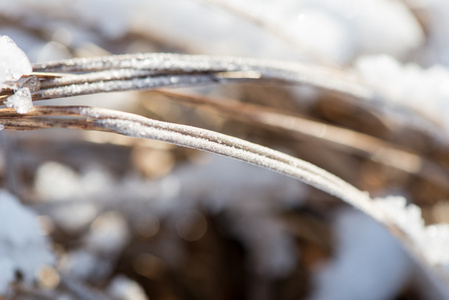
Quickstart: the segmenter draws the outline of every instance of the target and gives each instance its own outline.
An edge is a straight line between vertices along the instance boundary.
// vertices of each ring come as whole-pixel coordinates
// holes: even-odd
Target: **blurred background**
[[[144,52],[160,52],[236,56],[299,62],[332,68],[349,74],[392,103],[393,107],[370,103],[311,87],[268,84],[241,84],[211,85],[180,89],[100,94],[36,102],[36,105],[88,105],[130,112],[156,119],[210,129],[273,148],[310,162],[338,176],[375,197],[399,194],[420,207],[425,224],[444,223],[449,221],[449,163],[446,114],[449,94],[449,2],[427,0],[149,0],[77,0],[0,0],[0,35],[7,35],[26,53],[32,63],[73,58]],[[10,296],[14,299],[171,299],[430,299],[432,291],[413,261],[385,228],[336,199],[292,179],[237,161],[163,143],[98,132],[50,129],[30,132],[1,131],[0,179],[3,185],[36,213],[57,259],[51,276],[38,275],[39,284],[26,288],[18,284]],[[433,126],[431,130],[415,121],[415,114]]]

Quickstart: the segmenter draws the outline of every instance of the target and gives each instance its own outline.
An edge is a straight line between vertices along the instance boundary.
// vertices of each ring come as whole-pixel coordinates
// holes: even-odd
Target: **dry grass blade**
[[[156,90],[155,92],[165,95],[182,104],[205,105],[214,109],[220,114],[224,114],[228,117],[248,122],[271,129],[278,129],[282,132],[291,132],[299,135],[303,138],[317,140],[337,150],[359,154],[369,159],[374,158],[376,162],[399,169],[405,172],[417,175],[435,182],[443,187],[447,187],[449,183],[449,177],[448,172],[434,162],[426,160],[422,155],[376,138],[362,133],[317,121],[258,105],[245,103],[230,99],[224,99],[166,90]]]

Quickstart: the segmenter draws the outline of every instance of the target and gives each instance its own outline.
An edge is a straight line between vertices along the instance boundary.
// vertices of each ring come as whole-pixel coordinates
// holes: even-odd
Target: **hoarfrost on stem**
[[[54,257],[47,244],[47,241],[40,231],[36,216],[32,211],[25,207],[13,196],[4,190],[0,190],[0,295],[7,293],[9,284],[14,281],[16,272],[20,272],[25,282],[30,284],[35,276],[40,267],[54,263]]]

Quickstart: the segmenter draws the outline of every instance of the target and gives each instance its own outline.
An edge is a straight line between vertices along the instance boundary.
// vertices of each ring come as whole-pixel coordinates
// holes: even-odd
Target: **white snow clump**
[[[30,284],[33,280],[38,269],[46,265],[50,265],[54,263],[54,257],[48,246],[47,241],[40,231],[36,216],[32,211],[25,207],[13,196],[4,190],[0,190],[0,295],[7,293],[9,284],[14,281],[16,272],[21,273],[25,283]]]
[[[7,36],[0,36],[0,90],[6,87],[16,89],[16,88],[12,82],[19,80],[23,75],[32,73],[32,67],[25,53]],[[9,107],[13,107],[16,111],[16,112],[22,114],[27,113],[33,108],[30,90],[26,87],[20,87],[15,93],[6,100],[5,104]]]
[[[389,197],[375,199],[377,205],[386,215],[393,222],[404,232],[410,237],[414,245],[418,247],[423,255],[431,264],[449,268],[449,224],[438,224],[427,226],[425,225],[421,215],[421,209],[417,206],[413,204],[406,205],[406,199],[399,196],[387,196]]]
[[[25,74],[28,74],[32,72],[32,67],[25,53],[7,36],[0,36],[0,91],[6,82],[15,81]]]

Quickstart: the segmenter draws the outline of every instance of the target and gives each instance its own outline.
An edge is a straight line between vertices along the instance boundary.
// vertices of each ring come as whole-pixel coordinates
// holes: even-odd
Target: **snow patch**
[[[390,196],[388,197],[375,199],[378,207],[381,208],[388,218],[394,222],[398,227],[410,237],[414,245],[419,248],[421,252],[431,264],[441,266],[445,268],[449,268],[449,224],[437,224],[426,226],[422,218],[421,209],[414,204],[406,205],[406,199],[399,196]]]
[[[335,259],[323,266],[317,272],[314,279],[316,284],[315,293],[308,299],[313,300],[331,299],[338,300],[350,300],[363,299],[370,300],[393,299],[399,292],[412,270],[410,260],[396,239],[379,224],[369,217],[362,213],[352,209],[347,209],[339,212],[335,223],[337,242]]]
[[[361,56],[355,63],[355,68],[367,85],[371,87],[387,101],[406,107],[413,111],[441,124],[449,131],[449,121],[446,115],[449,110],[449,74],[448,70],[441,66],[437,65],[427,69],[423,69],[415,63],[402,64],[393,57],[386,55],[376,55],[372,56]]]
[[[54,263],[54,257],[48,246],[47,241],[41,232],[36,216],[32,211],[25,207],[13,196],[4,190],[0,190],[0,290],[0,295],[5,294],[8,290],[8,285],[15,280],[15,273],[20,271],[25,283],[31,284],[39,268]]]

